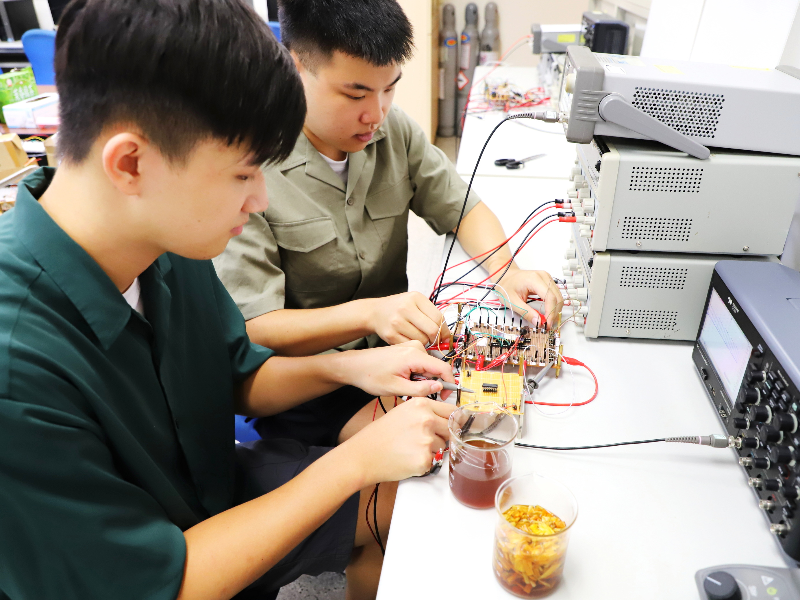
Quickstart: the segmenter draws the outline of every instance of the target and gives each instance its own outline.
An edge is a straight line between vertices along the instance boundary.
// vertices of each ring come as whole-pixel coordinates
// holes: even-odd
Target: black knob
[[[761,393],[759,389],[755,388],[749,388],[744,391],[743,403],[748,404],[758,404],[761,398]]]
[[[758,437],[762,445],[780,442],[784,434],[771,426],[763,424],[759,426],[758,433]]]
[[[800,494],[800,492],[796,486],[787,486],[781,491],[784,497],[789,500],[796,500]]]
[[[737,417],[732,419],[732,423],[735,428],[741,430],[745,430],[749,428],[750,424],[748,420],[744,418]]]
[[[742,596],[736,580],[728,573],[724,571],[716,571],[709,574],[704,578],[703,585],[704,590],[709,600],[741,600]]]
[[[760,423],[764,423],[769,422],[772,416],[772,410],[767,406],[749,406],[747,409],[747,417],[751,422]]]
[[[757,371],[761,370],[762,363],[760,360],[756,360],[749,363],[750,369],[753,371]]]
[[[762,382],[766,380],[766,372],[758,370],[750,371],[749,377],[749,381],[752,383]]]
[[[767,479],[763,481],[763,488],[769,491],[775,492],[780,490],[782,486],[780,479]]]
[[[770,459],[763,457],[753,457],[752,462],[752,467],[759,469],[769,469],[770,465]]]
[[[759,442],[757,438],[751,437],[742,437],[741,444],[742,448],[755,449],[759,447]]]
[[[740,414],[744,414],[746,411],[746,405],[742,403],[744,402],[738,401],[737,401],[734,406],[735,411]]]
[[[787,414],[776,414],[773,418],[773,425],[780,431],[792,433],[797,429],[797,418],[795,415]]]
[[[795,453],[792,447],[786,446],[774,446],[770,448],[769,457],[771,461],[779,465],[790,464],[795,458]]]

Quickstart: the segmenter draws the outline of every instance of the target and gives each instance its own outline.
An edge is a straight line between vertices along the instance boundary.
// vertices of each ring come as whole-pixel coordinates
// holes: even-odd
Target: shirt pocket
[[[336,288],[336,275],[341,269],[341,259],[339,252],[335,227],[330,217],[318,217],[300,221],[269,224],[278,246],[281,257],[281,268],[285,275],[286,287],[292,290],[310,292],[330,290]]]
[[[407,215],[411,201],[414,195],[414,191],[409,177],[405,177],[396,183],[375,193],[368,194],[365,200],[365,208],[385,247],[392,244],[395,239],[407,240]]]

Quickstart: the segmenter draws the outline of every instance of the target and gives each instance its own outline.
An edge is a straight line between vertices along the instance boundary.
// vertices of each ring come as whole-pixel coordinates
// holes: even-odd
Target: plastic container
[[[459,407],[449,418],[450,441],[449,478],[450,487],[456,499],[466,506],[481,509],[491,508],[494,504],[496,493],[501,484],[511,476],[514,441],[518,432],[518,423],[512,415],[496,404],[489,402],[479,402]]]
[[[522,598],[541,598],[549,595],[557,588],[562,579],[570,533],[578,513],[577,501],[567,487],[555,480],[535,474],[531,474],[507,480],[497,491],[495,505],[498,515],[493,556],[493,570],[500,585],[512,594]],[[563,521],[565,528],[551,535],[534,535],[511,525],[503,514],[516,505],[542,507]]]

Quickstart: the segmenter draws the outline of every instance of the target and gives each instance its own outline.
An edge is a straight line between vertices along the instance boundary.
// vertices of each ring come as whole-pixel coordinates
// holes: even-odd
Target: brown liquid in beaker
[[[471,440],[461,445],[450,459],[449,468],[449,480],[451,489],[454,495],[461,503],[474,508],[489,508],[493,506],[495,494],[500,485],[509,477],[511,469],[511,462],[507,450],[485,451],[499,446],[487,440]]]

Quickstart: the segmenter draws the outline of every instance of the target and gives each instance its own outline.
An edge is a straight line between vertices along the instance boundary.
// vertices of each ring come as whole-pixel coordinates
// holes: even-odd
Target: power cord
[[[555,111],[535,111],[537,112],[520,113],[506,117],[495,126],[487,138],[481,150],[472,173],[454,234],[454,236],[449,248],[439,281],[443,282],[454,245],[458,235],[475,176],[482,157],[489,142],[499,127],[508,121],[516,119],[525,118],[554,123],[560,122],[560,115]],[[436,290],[433,299],[434,304],[437,302],[440,290]]]
[[[706,436],[683,436],[624,442],[588,446],[566,447],[553,447],[527,444],[516,442],[515,446],[519,447],[536,449],[561,451],[576,450],[582,450],[613,447],[619,446],[643,444],[660,442],[675,443],[685,443],[709,446],[713,448],[727,448],[736,446],[734,438],[717,434],[713,434]]]

